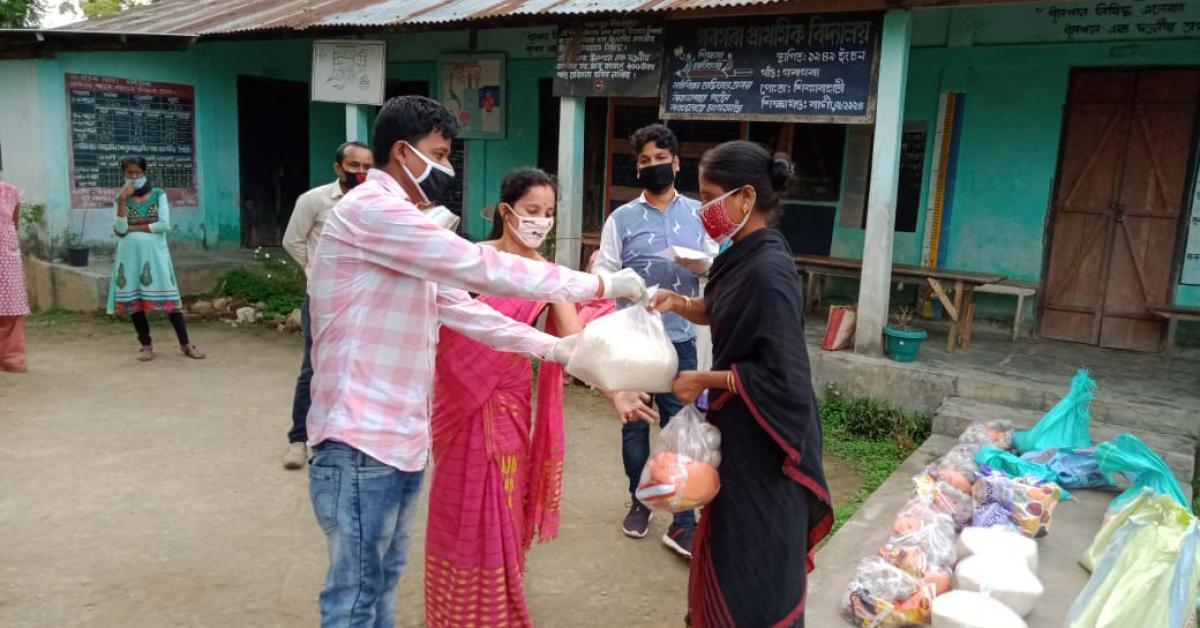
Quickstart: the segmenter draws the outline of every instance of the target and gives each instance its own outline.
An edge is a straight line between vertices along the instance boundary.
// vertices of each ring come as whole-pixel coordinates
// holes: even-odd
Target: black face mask
[[[420,181],[418,185],[429,201],[433,203],[442,203],[454,182],[455,177],[440,170],[432,167],[431,170],[424,180]]]
[[[425,164],[427,170],[419,177],[415,177],[407,166],[403,166],[407,174],[418,186],[429,202],[437,204],[443,202],[455,179],[454,173],[448,167],[435,163],[414,146],[408,146]]]
[[[345,187],[347,191],[366,181],[366,172],[357,173],[351,172],[344,172],[343,176],[340,183]]]
[[[638,172],[638,181],[642,188],[654,194],[659,194],[664,192],[674,184],[675,180],[675,175],[673,163],[665,163],[641,168]]]

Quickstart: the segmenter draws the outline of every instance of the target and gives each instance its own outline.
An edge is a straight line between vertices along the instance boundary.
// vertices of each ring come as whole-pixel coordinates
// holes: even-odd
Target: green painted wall
[[[188,84],[195,88],[195,139],[200,207],[174,207],[172,215],[176,240],[213,245],[236,245],[240,241],[237,94],[237,76],[246,75],[308,82],[310,42],[303,40],[280,41],[241,43],[202,43],[184,52],[99,53],[67,53],[38,61],[38,89],[42,112],[43,161],[48,175],[46,192],[51,229],[79,223],[83,211],[69,211],[69,192],[64,75],[69,72]],[[310,157],[313,183],[330,181],[331,156],[344,131],[344,107],[314,102],[310,107]],[[87,240],[94,245],[114,245],[110,213],[106,208],[88,211]]]
[[[336,149],[345,139],[345,129],[346,109],[345,105],[333,103],[310,102],[309,111],[310,160],[309,158],[310,184],[314,187],[332,182],[336,176],[332,168],[335,158]]]
[[[552,76],[554,60],[509,60],[507,94],[509,110],[506,136],[504,140],[470,141],[468,149],[468,193],[466,202],[470,212],[467,224],[468,233],[474,238],[485,238],[492,226],[481,218],[480,209],[498,202],[501,179],[510,171],[520,167],[537,166],[538,152],[538,124],[539,116],[538,79]]]
[[[469,140],[467,144],[464,224],[467,234],[476,239],[486,237],[492,226],[482,218],[482,209],[498,200],[500,182],[505,174],[515,168],[537,165],[538,149],[538,79],[552,77],[554,58],[529,58],[531,53],[526,46],[529,34],[548,29],[513,28],[478,31],[476,52],[502,52],[506,54],[506,135],[504,140]],[[470,38],[466,30],[440,33],[422,33],[398,35],[389,41],[389,77],[394,79],[428,81],[435,97],[438,92],[437,59],[439,55],[464,53],[470,49]]]
[[[112,234],[113,212],[108,209],[72,210],[69,191],[68,117],[64,74],[73,73],[118,76],[131,79],[183,83],[196,86],[197,100],[202,98],[194,52],[161,52],[152,54],[116,53],[65,53],[52,58],[38,60],[37,73],[42,145],[43,167],[46,173],[45,192],[47,208],[47,226],[52,234],[78,231],[86,224],[85,240],[92,244],[115,245],[116,238]],[[172,210],[172,220],[186,237],[196,238],[203,220],[203,212],[198,208],[179,207]],[[196,147],[199,156],[212,152],[203,144],[204,138],[197,132]],[[197,167],[202,172],[213,165],[200,159]],[[198,120],[203,115],[198,105],[196,113]]]
[[[242,75],[306,82],[310,80],[311,39],[247,42],[204,42],[180,52],[66,53],[36,61],[37,101],[40,111],[41,164],[46,176],[45,189],[50,230],[63,232],[79,222],[84,212],[70,209],[64,73],[78,73],[187,84],[195,88],[196,153],[200,207],[176,207],[173,212],[177,241],[236,247],[240,240],[237,76]],[[481,209],[497,197],[500,178],[510,169],[537,162],[537,78],[551,76],[553,61],[543,57],[547,51],[528,48],[529,35],[544,29],[501,29],[478,32],[476,51],[508,54],[508,132],[505,140],[468,142],[466,220],[468,231],[476,237],[485,235],[489,226],[481,219]],[[427,81],[436,95],[438,55],[468,51],[471,41],[467,31],[395,35],[389,39],[388,72],[389,79]],[[345,137],[345,106],[339,104],[309,103],[309,153],[310,183],[315,186],[331,181],[334,149]],[[95,209],[88,212],[87,239],[91,245],[115,246],[109,209]]]
[[[1071,67],[1181,65],[1200,65],[1200,40],[1176,40],[1109,43],[1047,43],[1020,45],[972,45],[970,26],[978,15],[963,8],[964,17],[948,16],[946,9],[915,13],[914,44],[929,44],[912,50],[905,120],[929,122],[930,134],[920,208],[925,208],[932,159],[933,135],[940,92],[951,90],[965,91],[966,101],[946,259],[946,266],[964,270],[1000,272],[1016,280],[1037,281],[1042,272],[1044,227],[1058,158],[1063,112]],[[924,223],[924,215],[919,216],[917,233],[896,233],[894,260],[901,263],[919,264]],[[863,230],[840,227],[840,216],[834,233],[833,256],[861,257]],[[981,315],[994,309],[999,315],[1012,317],[1012,299],[980,299]],[[1176,303],[1200,307],[1200,286],[1179,286]],[[988,20],[1011,19],[1011,29],[1019,29],[1022,13],[988,9]]]

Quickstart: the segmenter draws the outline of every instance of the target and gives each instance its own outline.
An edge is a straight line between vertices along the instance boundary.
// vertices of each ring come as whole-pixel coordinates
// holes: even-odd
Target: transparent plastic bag
[[[708,423],[696,405],[689,405],[675,415],[667,426],[660,431],[654,441],[650,456],[644,468],[635,494],[638,500],[652,509],[679,512],[691,510],[712,500],[720,489],[717,468],[720,462],[720,432],[716,427]]]
[[[963,443],[953,447],[934,464],[938,468],[948,468],[956,470],[969,482],[973,482],[975,474],[980,470],[975,459],[982,446],[977,444]]]
[[[1008,420],[995,420],[986,422],[976,422],[968,426],[959,437],[959,443],[983,446],[992,446],[1002,449],[1009,449],[1012,445],[1012,439],[1014,428]]]
[[[615,391],[670,392],[678,371],[678,356],[674,346],[664,328],[661,315],[640,305],[634,305],[593,321],[585,327],[564,369],[568,374],[598,388]]]
[[[1057,473],[1047,465],[1031,461],[995,447],[988,446],[982,448],[976,458],[981,467],[985,467],[1001,471],[1012,477],[1027,477],[1054,482],[1058,477]],[[1063,499],[1070,499],[1070,494],[1063,489]]]
[[[927,522],[927,524],[904,533],[892,536],[879,550],[880,557],[892,565],[932,586],[937,594],[943,593],[950,588],[952,568],[957,559],[954,528],[946,525],[944,518],[937,518]]]
[[[948,482],[936,479],[928,474],[923,474],[914,479],[917,496],[928,503],[935,510],[949,516],[954,521],[954,530],[960,530],[971,523],[974,509],[970,485],[964,492]],[[946,470],[942,469],[940,475],[947,475]]]
[[[1057,484],[1030,477],[1010,478],[1002,473],[990,471],[977,480],[973,488],[973,496],[976,509],[972,525],[979,527],[1010,526],[1029,538],[1041,538],[1047,535],[1051,526],[1053,511],[1063,496],[1063,491]]]
[[[1013,437],[1013,445],[1019,453],[1048,448],[1086,448],[1092,445],[1089,433],[1090,412],[1089,407],[1097,386],[1086,370],[1080,369],[1072,379],[1068,393],[1030,430],[1014,432]]]
[[[848,587],[841,603],[841,614],[853,624],[865,628],[899,627],[913,623],[924,624],[929,621],[931,604],[935,594],[933,587],[879,558],[872,556],[863,559],[858,565],[855,577]]]
[[[925,498],[918,495],[908,501],[894,519],[891,531],[893,535],[900,535],[925,526],[938,526],[953,538],[955,525],[951,517],[938,509]]]

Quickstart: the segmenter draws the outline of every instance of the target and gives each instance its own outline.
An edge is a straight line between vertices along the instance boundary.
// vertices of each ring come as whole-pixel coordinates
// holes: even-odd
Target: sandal
[[[153,360],[155,356],[153,349],[151,345],[143,345],[140,350],[140,355],[136,358],[140,361],[147,362]]]
[[[185,356],[197,360],[205,358],[205,354],[199,350],[195,344],[188,344],[180,347]]]

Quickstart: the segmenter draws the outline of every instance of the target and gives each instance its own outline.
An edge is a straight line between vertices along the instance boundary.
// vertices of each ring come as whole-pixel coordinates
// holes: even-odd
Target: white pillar
[[[585,99],[575,97],[565,97],[560,99],[560,123],[559,128],[558,177],[559,195],[556,216],[556,248],[555,263],[574,269],[580,269],[580,254],[583,216],[584,138]]]
[[[911,43],[911,16],[908,10],[888,10],[884,16],[877,89],[872,164],[856,328],[855,349],[858,353],[881,355],[883,348],[882,333],[888,319],[895,217],[909,52]]]
[[[370,142],[370,106],[361,105],[347,104],[345,109],[346,115],[346,141],[358,141],[369,144]]]

